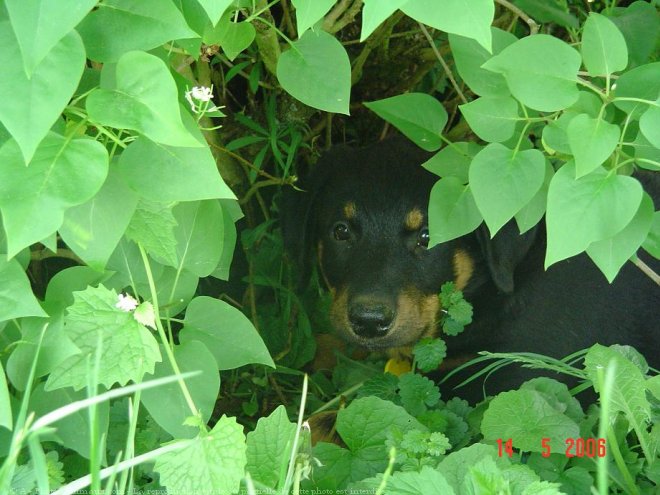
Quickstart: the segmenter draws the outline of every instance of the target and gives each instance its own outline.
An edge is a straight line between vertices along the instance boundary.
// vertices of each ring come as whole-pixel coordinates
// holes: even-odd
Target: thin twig
[[[509,10],[522,19],[529,26],[530,30],[530,35],[538,34],[539,29],[539,25],[528,15],[518,7],[506,0],[495,0],[495,2],[501,5]]]
[[[660,275],[659,275],[645,263],[639,258],[634,258],[633,262],[639,269],[653,281],[658,285],[660,285]]]
[[[437,48],[433,39],[423,23],[418,23],[421,30],[427,39],[436,56],[443,68],[454,89],[464,103],[467,103],[468,101],[458,85],[450,69],[442,56]]]

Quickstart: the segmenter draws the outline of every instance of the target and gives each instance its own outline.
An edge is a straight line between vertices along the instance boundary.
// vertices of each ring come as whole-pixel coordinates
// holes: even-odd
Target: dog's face
[[[316,257],[321,275],[333,296],[331,319],[338,333],[349,341],[371,349],[382,349],[412,345],[423,336],[432,334],[435,330],[440,308],[438,294],[443,283],[452,280],[463,286],[468,282],[473,268],[471,257],[455,243],[448,243],[429,248],[427,209],[430,191],[437,178],[420,166],[426,157],[411,146],[403,146],[398,141],[360,150],[341,150],[317,164],[317,178],[307,184],[307,201],[298,204],[298,230],[285,224],[285,236],[299,235],[298,244],[307,258]]]

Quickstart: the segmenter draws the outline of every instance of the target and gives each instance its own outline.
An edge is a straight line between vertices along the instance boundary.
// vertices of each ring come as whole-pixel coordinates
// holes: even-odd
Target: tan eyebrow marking
[[[407,214],[404,221],[404,225],[406,229],[411,231],[415,231],[421,228],[423,224],[424,218],[424,214],[417,208],[415,208],[410,211]]]
[[[345,204],[343,208],[343,212],[346,218],[350,220],[354,218],[356,215],[356,206],[354,202],[350,201]]]

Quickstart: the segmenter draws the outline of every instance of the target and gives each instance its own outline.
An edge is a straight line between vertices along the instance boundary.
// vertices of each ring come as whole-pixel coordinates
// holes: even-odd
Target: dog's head
[[[435,333],[439,309],[438,293],[443,282],[454,281],[460,290],[472,283],[483,283],[483,277],[479,273],[491,267],[492,278],[500,277],[506,285],[516,263],[509,263],[509,249],[501,250],[485,236],[480,241],[475,235],[428,248],[429,237],[427,214],[430,191],[437,178],[420,166],[429,156],[408,142],[397,139],[360,149],[336,147],[321,158],[308,178],[298,185],[305,192],[289,192],[285,197],[282,220],[285,244],[307,274],[316,259],[321,275],[333,297],[331,318],[338,333],[349,341],[371,349],[382,349],[412,345],[422,337]],[[504,266],[499,275],[492,271],[498,266]]]

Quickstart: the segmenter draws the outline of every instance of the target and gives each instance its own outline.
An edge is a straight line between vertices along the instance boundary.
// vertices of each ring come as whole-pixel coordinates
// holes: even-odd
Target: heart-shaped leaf
[[[464,184],[459,178],[450,176],[441,179],[432,187],[428,211],[429,215],[430,247],[457,238],[473,231],[480,225],[483,219],[476,204],[470,187]]]
[[[584,176],[601,165],[612,153],[616,148],[620,135],[620,127],[609,123],[599,118],[592,118],[585,114],[580,114],[573,118],[569,123],[566,131],[569,145],[575,159],[577,177]]]

